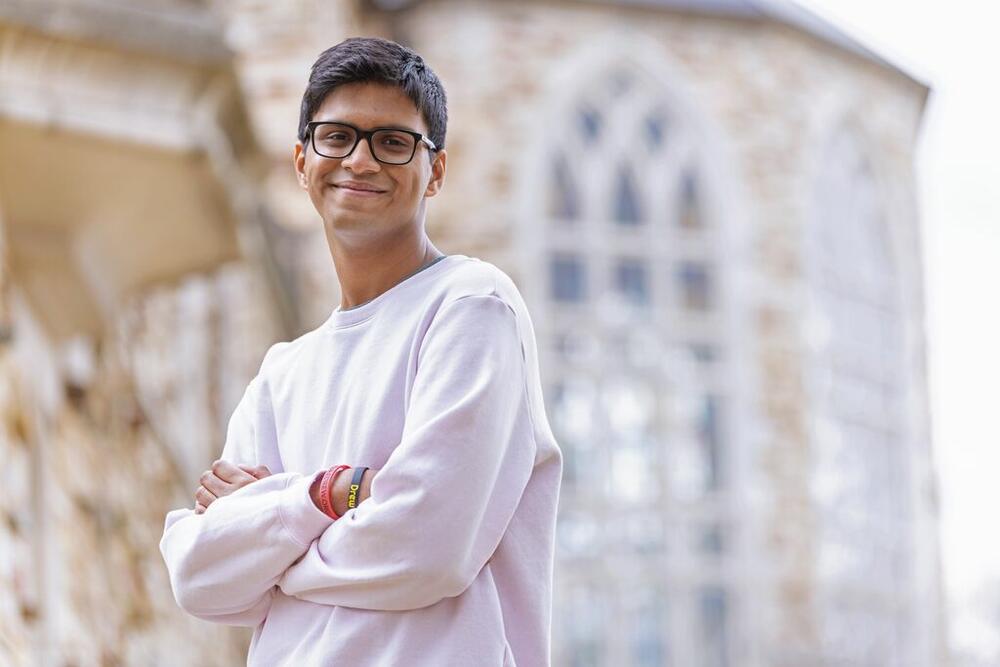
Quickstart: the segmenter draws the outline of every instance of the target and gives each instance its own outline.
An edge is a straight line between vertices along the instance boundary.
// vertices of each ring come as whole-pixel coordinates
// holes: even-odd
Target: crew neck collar
[[[341,310],[339,304],[335,307],[324,326],[330,329],[338,329],[359,324],[373,316],[384,303],[392,299],[396,294],[422,283],[443,271],[445,267],[466,256],[459,254],[449,254],[436,259],[430,264],[407,277],[374,298],[358,306],[345,310]]]

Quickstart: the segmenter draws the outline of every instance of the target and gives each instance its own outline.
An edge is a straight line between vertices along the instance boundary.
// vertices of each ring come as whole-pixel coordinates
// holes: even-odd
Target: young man
[[[437,77],[416,53],[387,40],[351,38],[324,52],[314,64],[302,104],[294,167],[321,218],[344,296],[322,326],[292,341],[272,345],[231,418],[221,458],[201,478],[194,508],[169,512],[160,546],[178,604],[191,614],[210,621],[254,627],[248,665],[326,665],[432,667],[549,666],[554,533],[563,459],[545,416],[532,323],[519,292],[507,275],[490,263],[462,255],[442,255],[425,235],[426,200],[441,191],[446,169],[446,95]]]

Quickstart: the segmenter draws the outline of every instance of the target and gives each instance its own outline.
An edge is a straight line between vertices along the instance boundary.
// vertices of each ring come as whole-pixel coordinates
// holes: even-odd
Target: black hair
[[[412,100],[428,126],[428,137],[438,149],[444,148],[447,122],[447,104],[445,91],[437,76],[416,52],[393,41],[374,37],[351,37],[322,52],[313,65],[301,103],[298,138],[304,145],[307,139],[307,124],[330,92],[338,86],[358,82],[382,83],[397,86]]]

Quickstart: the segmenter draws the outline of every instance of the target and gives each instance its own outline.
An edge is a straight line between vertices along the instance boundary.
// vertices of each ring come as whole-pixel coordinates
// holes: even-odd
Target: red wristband
[[[342,464],[331,468],[324,473],[320,483],[319,493],[320,509],[326,514],[334,520],[341,518],[335,512],[331,500],[331,488],[336,475],[341,471],[352,467],[346,464]]]

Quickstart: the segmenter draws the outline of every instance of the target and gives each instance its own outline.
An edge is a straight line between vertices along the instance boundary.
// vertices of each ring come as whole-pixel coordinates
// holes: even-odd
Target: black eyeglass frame
[[[364,130],[348,123],[333,121],[311,121],[307,123],[307,132],[312,149],[316,154],[329,159],[345,159],[353,153],[362,139],[367,141],[371,155],[378,162],[394,166],[400,166],[408,164],[413,160],[418,146],[421,142],[427,145],[429,151],[435,152],[439,150],[431,140],[420,133],[402,128],[394,127],[378,127],[368,130]],[[411,156],[404,162],[389,162],[379,159],[376,155],[372,141],[373,135],[377,132],[386,130],[410,134],[415,140]],[[352,129],[356,134],[355,143],[347,153],[342,156],[335,157],[327,155],[316,149],[315,142],[315,128],[321,125],[338,125]]]

